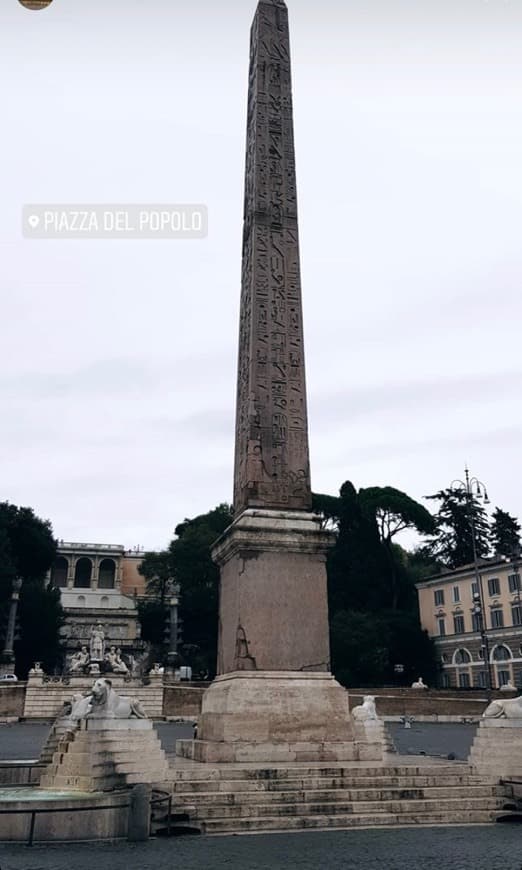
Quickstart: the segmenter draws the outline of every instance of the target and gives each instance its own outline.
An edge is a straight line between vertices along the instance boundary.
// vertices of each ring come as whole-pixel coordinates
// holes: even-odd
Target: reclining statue
[[[76,721],[89,718],[116,718],[120,719],[137,718],[148,718],[138,699],[125,696],[120,696],[113,690],[111,680],[99,677],[94,683],[90,695],[84,697],[80,695],[73,695],[71,710],[67,717]]]
[[[420,676],[418,679],[411,684],[411,688],[416,689],[427,689],[429,688],[424,682],[422,677]]]
[[[484,712],[482,718],[496,718],[517,719],[522,718],[522,696],[510,699],[501,699],[493,700],[488,706]]]
[[[352,716],[357,721],[377,720],[378,719],[375,702],[375,696],[367,695],[363,697],[363,704],[356,706],[352,709]]]

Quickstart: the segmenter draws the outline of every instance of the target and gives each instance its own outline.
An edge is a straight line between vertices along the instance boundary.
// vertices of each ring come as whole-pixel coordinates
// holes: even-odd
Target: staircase
[[[58,733],[50,735],[43,757],[47,758],[51,753],[51,759],[40,779],[41,788],[76,789],[83,791],[98,791],[121,788],[139,783],[160,782],[167,776],[169,768],[158,737],[150,720],[93,719],[83,721],[77,730],[67,730],[62,734]]]
[[[198,765],[170,770],[169,787],[173,795],[172,812],[183,816],[183,827],[209,834],[411,825],[484,824],[494,822],[506,803],[505,790],[491,780],[475,775],[467,764],[453,763],[370,767],[307,767],[293,766],[266,768]],[[176,823],[173,819],[172,829],[175,834]]]

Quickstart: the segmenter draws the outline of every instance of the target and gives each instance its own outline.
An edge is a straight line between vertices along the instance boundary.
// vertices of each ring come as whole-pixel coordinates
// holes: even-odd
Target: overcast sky
[[[29,12],[15,0],[0,0],[1,137],[0,499],[34,507],[62,539],[160,547],[168,542],[177,523],[231,498],[249,30],[256,0],[55,0],[46,11]],[[419,499],[462,476],[465,462],[487,484],[492,502],[521,517],[521,432],[522,2],[514,0],[288,0],[291,34],[313,490],[335,493],[346,478],[359,486],[392,485]],[[22,239],[20,217],[23,203],[126,202],[207,203],[210,235],[204,241],[38,241]]]

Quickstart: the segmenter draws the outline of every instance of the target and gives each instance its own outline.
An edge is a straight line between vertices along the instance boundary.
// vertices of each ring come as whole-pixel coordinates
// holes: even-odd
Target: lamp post
[[[178,613],[180,590],[180,585],[170,578],[167,584],[167,592],[169,608],[168,652],[166,669],[167,673],[173,676],[180,663],[180,656],[178,650],[179,624]]]
[[[518,610],[518,619],[520,619],[521,593],[521,588],[519,571],[520,563],[522,556],[522,551],[520,546],[518,546],[513,549],[510,560],[512,570],[515,577],[516,595],[516,603]],[[516,684],[516,680],[513,668],[513,678]],[[520,621],[516,624],[520,625]],[[512,625],[515,625],[514,620]]]
[[[0,660],[0,674],[13,673],[15,665],[14,646],[16,620],[20,591],[22,587],[22,578],[17,577],[13,580],[8,620],[4,648]]]
[[[473,498],[482,499],[485,505],[490,503],[485,485],[477,477],[470,477],[469,471],[466,465],[465,470],[465,480],[453,480],[449,489],[459,491],[465,495],[468,521],[470,526],[472,545],[472,551],[475,579],[477,590],[473,595],[473,612],[478,620],[479,627],[486,666],[486,694],[488,701],[491,701],[493,684],[489,648],[489,641],[487,633],[485,603],[482,578],[479,568],[477,551],[476,530],[473,512]]]

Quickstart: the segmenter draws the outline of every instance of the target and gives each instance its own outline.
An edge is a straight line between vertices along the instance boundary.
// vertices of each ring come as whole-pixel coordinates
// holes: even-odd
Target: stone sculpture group
[[[121,654],[121,649],[113,645],[107,653],[107,648],[103,626],[99,623],[91,628],[89,648],[83,644],[78,651],[72,655],[69,667],[69,672],[74,675],[84,674],[88,672],[95,674],[100,672],[100,668],[118,674],[129,675],[129,669]]]

